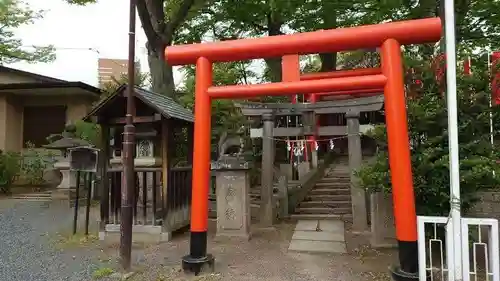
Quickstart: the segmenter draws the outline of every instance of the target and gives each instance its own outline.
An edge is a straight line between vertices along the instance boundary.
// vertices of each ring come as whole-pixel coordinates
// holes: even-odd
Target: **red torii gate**
[[[252,39],[233,40],[220,42],[173,46],[165,48],[165,57],[170,65],[196,64],[194,151],[192,190],[191,233],[190,252],[182,261],[184,269],[198,274],[203,266],[214,262],[213,256],[207,253],[208,202],[210,171],[211,105],[212,99],[243,99],[262,96],[279,95],[294,95],[298,93],[331,93],[340,91],[344,94],[365,89],[384,89],[385,101],[385,112],[389,149],[389,157],[393,190],[393,198],[396,233],[399,246],[400,267],[395,274],[404,278],[412,275],[417,272],[417,228],[406,111],[405,102],[401,52],[400,45],[436,42],[441,38],[441,20],[437,18],[424,19],[312,32]],[[275,57],[290,55],[335,52],[380,47],[382,71],[364,70],[374,72],[363,75],[354,71],[354,76],[331,73],[305,75],[298,81],[251,85],[212,86],[212,63]]]

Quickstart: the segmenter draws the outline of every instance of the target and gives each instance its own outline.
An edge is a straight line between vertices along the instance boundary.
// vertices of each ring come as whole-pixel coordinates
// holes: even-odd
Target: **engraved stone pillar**
[[[308,141],[311,137],[315,135],[316,129],[315,114],[313,110],[309,111],[306,111],[302,113],[303,134]],[[317,168],[317,154],[314,148],[314,143],[306,142],[305,154],[306,152],[308,164],[310,168]]]
[[[293,169],[292,164],[280,164],[280,169],[281,173],[287,176],[289,180],[293,178]]]
[[[353,231],[358,232],[362,232],[366,231],[368,226],[366,200],[365,190],[359,186],[359,181],[354,174],[354,172],[360,169],[362,164],[362,155],[359,119],[359,111],[348,111],[346,114],[347,122],[348,144],[349,165],[351,176],[350,174],[351,188],[351,196],[353,219]]]
[[[392,198],[392,194],[385,194],[381,192],[376,192],[371,194],[370,198],[371,202],[370,209],[371,207],[371,230],[372,234],[371,241],[371,246],[376,248],[393,247],[397,247],[397,242],[395,234],[395,230],[393,209]]]
[[[212,164],[212,170],[216,171],[216,193],[217,215],[217,231],[216,236],[237,237],[242,238],[246,240],[250,239],[250,232],[251,214],[249,193],[250,189],[249,163],[239,159],[230,157],[224,157]]]
[[[314,169],[318,167],[318,152],[314,147],[315,144],[313,144],[313,149],[311,151],[311,167]]]
[[[273,225],[274,218],[273,189],[273,182],[275,149],[275,145],[273,137],[274,123],[274,118],[272,114],[265,114],[262,116],[263,122],[262,150],[261,181],[261,193],[260,218],[260,222],[261,226],[268,227]]]
[[[308,162],[302,162],[298,164],[298,168],[299,180],[303,180],[306,175],[311,171],[310,166]]]

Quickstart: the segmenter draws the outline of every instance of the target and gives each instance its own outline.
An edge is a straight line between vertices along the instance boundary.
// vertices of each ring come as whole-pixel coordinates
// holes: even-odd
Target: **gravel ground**
[[[94,262],[96,254],[96,249],[89,247],[76,251],[69,249],[70,243],[62,238],[70,232],[72,221],[72,212],[67,202],[38,202],[18,200],[0,199],[0,280],[11,281],[57,281],[61,280],[70,281],[91,280],[92,272],[100,266],[99,262]]]
[[[127,280],[134,281],[175,281],[192,280],[219,281],[287,281],[291,280],[306,281],[322,281],[327,280],[350,281],[368,280],[373,281],[388,281],[388,266],[395,263],[395,251],[376,251],[365,246],[367,241],[365,236],[356,236],[346,233],[346,240],[349,253],[345,255],[313,255],[287,252],[295,224],[286,222],[278,225],[275,230],[259,230],[254,227],[252,239],[248,241],[226,239],[222,240],[214,238],[215,224],[211,221],[209,235],[209,250],[216,258],[216,270],[215,274],[196,277],[184,275],[180,268],[180,260],[189,250],[189,232],[176,234],[172,242],[159,244],[133,244],[133,266],[136,274]],[[21,201],[2,199],[0,205],[0,281],[89,281],[95,279],[96,275],[102,275],[101,280],[110,280],[103,275],[118,271],[117,254],[117,244],[100,243],[93,238],[88,241],[83,240],[80,234],[68,240],[72,221],[72,212],[66,203],[58,202],[50,203]],[[96,221],[98,210],[94,207],[92,214],[94,223],[91,228],[94,232],[97,228]],[[83,223],[83,208],[79,218]]]

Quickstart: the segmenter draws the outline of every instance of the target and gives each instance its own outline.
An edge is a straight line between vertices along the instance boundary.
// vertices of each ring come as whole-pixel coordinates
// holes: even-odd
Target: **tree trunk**
[[[321,72],[325,72],[332,71],[336,70],[337,62],[337,53],[322,53],[321,55],[320,53],[321,65]]]
[[[337,13],[335,5],[332,1],[332,3],[323,1],[321,1],[321,7],[320,16],[323,22],[323,29],[333,29],[337,28]],[[320,54],[321,66],[320,72],[324,72],[332,71],[336,70],[337,64],[337,53],[321,53],[323,54]]]
[[[269,75],[271,82],[282,82],[282,67],[281,65],[282,61],[281,56],[277,58],[273,58],[265,59],[269,71]],[[267,15],[268,25],[268,36],[282,35],[281,28],[282,24],[280,20],[278,20],[278,16],[272,12]]]
[[[265,59],[268,69],[269,72],[268,75],[271,82],[280,82],[282,81],[282,77],[281,58],[268,58],[270,59]]]
[[[163,50],[165,48],[148,48],[148,62],[150,69],[151,77],[152,91],[174,98],[175,92],[175,87],[173,75],[173,67],[166,63]]]

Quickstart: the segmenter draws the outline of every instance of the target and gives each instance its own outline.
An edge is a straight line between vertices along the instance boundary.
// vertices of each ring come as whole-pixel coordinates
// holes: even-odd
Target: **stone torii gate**
[[[299,103],[295,104],[281,103],[259,103],[253,102],[235,103],[241,109],[242,114],[248,117],[262,117],[263,123],[263,128],[254,128],[250,129],[250,134],[251,138],[263,138],[263,142],[270,142],[274,146],[274,137],[290,137],[305,136],[317,134],[319,136],[345,135],[352,131],[352,134],[364,133],[373,127],[370,125],[359,125],[359,113],[364,112],[379,111],[383,105],[384,99],[383,95],[373,95],[369,97],[356,98],[337,101],[329,101],[313,103]],[[347,126],[323,126],[317,127],[313,117],[318,115],[344,113],[347,119],[353,119],[354,121],[347,122]],[[299,127],[275,127],[274,116],[293,116],[301,115],[303,126]],[[312,155],[311,163],[313,167],[317,167],[317,156],[313,150]],[[273,160],[267,151],[263,151],[263,162]]]
[[[353,224],[357,230],[365,230],[367,226],[367,209],[364,189],[359,188],[358,182],[353,173],[361,167],[362,161],[361,134],[373,127],[369,125],[360,125],[359,118],[361,113],[381,110],[384,102],[384,95],[373,96],[334,101],[329,101],[313,103],[261,103],[253,102],[235,103],[246,117],[261,117],[263,122],[263,128],[253,128],[250,132],[251,138],[262,138],[261,194],[272,193],[275,156],[275,137],[284,137],[309,136],[317,134],[319,136],[347,135],[348,141],[348,148],[349,166],[351,173],[351,195],[353,214]],[[322,126],[317,128],[314,116],[322,114],[333,114],[336,113],[346,113],[347,126]],[[292,116],[302,115],[302,127],[275,127],[275,116]],[[317,167],[318,161],[317,151],[312,150],[310,159],[311,163],[300,163],[307,165],[307,171],[310,164],[313,168]],[[301,175],[301,169],[299,165],[299,178]]]

